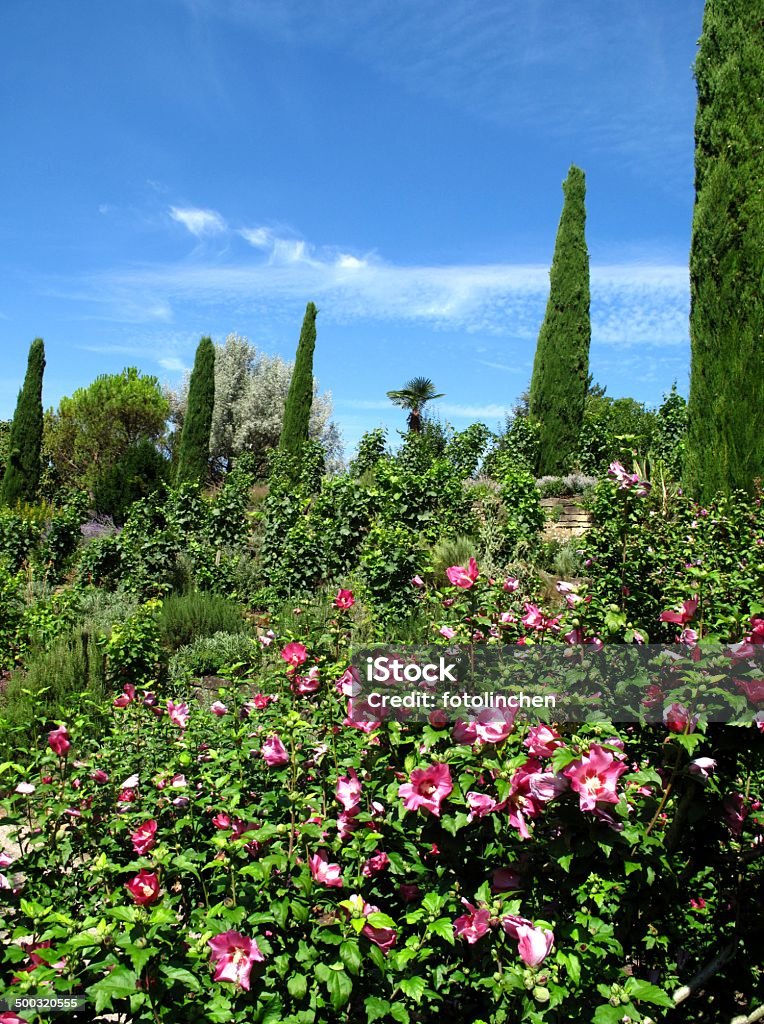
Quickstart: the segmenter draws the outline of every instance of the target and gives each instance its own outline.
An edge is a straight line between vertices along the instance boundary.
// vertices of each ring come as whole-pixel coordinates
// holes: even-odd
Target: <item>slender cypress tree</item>
[[[197,348],[194,365],[190,380],[186,413],[181,434],[175,483],[206,483],[209,467],[210,436],[214,404],[214,377],[215,349],[211,338],[203,336]]]
[[[576,449],[583,418],[588,372],[591,331],[590,320],[589,259],[585,238],[585,174],[572,164],[563,187],[564,201],[550,274],[550,291],[544,320],[539,334],[530,388],[529,414],[540,426],[539,460],[536,469],[541,474],[555,474],[570,470],[571,459]]]
[[[308,302],[306,309],[298,345],[294,367],[285,406],[283,423],[279,446],[280,450],[299,455],[302,444],[308,440],[310,416],[313,398],[313,360],[316,338],[316,327],[315,323],[318,310],[313,302]]]
[[[695,70],[698,98],[695,128],[695,201],[690,259],[691,308],[690,327],[692,357],[685,478],[689,491],[699,500],[708,500],[717,492],[739,488],[751,491],[755,478],[764,476],[764,376],[760,370],[764,337],[764,122],[762,100],[764,93],[764,13],[761,4],[745,0],[707,0]]]
[[[14,417],[10,429],[7,467],[2,483],[2,497],[4,502],[10,505],[20,501],[34,502],[38,489],[41,472],[41,454],[43,431],[42,387],[45,364],[44,344],[42,338],[36,338],[29,349],[28,364],[24,384],[20,391]]]

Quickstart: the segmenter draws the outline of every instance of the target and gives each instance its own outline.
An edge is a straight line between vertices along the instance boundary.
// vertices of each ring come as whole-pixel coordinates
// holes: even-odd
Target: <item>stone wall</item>
[[[563,542],[581,536],[592,527],[592,515],[578,505],[579,497],[550,497],[539,500],[547,518],[543,533],[545,540],[557,540]]]

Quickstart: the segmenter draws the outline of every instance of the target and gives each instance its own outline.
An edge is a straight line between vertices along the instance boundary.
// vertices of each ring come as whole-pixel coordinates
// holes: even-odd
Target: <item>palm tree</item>
[[[444,397],[444,395],[436,393],[434,384],[429,378],[417,377],[408,381],[402,390],[387,391],[387,397],[395,404],[409,410],[407,424],[410,431],[417,433],[421,431],[422,423],[422,410],[424,405],[431,400]]]

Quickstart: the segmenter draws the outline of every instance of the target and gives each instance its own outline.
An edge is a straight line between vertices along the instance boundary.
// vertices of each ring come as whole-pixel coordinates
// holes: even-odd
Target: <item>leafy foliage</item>
[[[45,443],[60,486],[93,489],[101,475],[107,472],[134,446],[143,440],[156,442],[163,436],[170,406],[163,395],[157,378],[142,374],[135,368],[127,368],[120,374],[99,376],[88,387],[79,389],[70,397],[62,398],[56,413],[47,413],[45,425]]]

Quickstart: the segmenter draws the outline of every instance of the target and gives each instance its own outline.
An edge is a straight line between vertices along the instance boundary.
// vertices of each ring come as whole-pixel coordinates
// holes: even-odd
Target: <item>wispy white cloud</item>
[[[301,240],[274,238],[259,260],[250,259],[224,264],[202,261],[156,265],[110,272],[93,281],[94,299],[112,304],[117,316],[121,309],[151,311],[159,318],[168,318],[174,305],[216,304],[237,309],[269,309],[274,316],[309,297],[319,304],[323,318],[343,323],[362,320],[422,323],[441,329],[457,329],[468,333],[534,339],[543,318],[548,292],[548,268],[518,264],[396,265],[374,258],[338,258],[336,250],[316,248]],[[677,346],[686,344],[689,297],[688,269],[682,266],[635,263],[591,268],[593,342],[605,345]],[[495,368],[513,369],[501,363]]]
[[[511,407],[494,403],[480,404],[462,404],[437,401],[432,401],[427,408],[433,412],[459,419],[502,419]],[[335,403],[337,407],[368,411],[385,411],[389,413],[392,407],[390,400],[342,399]]]
[[[472,405],[445,403],[433,403],[434,408],[446,415],[458,419],[482,420],[501,419],[510,411],[510,407],[493,403]]]
[[[526,371],[526,368],[518,365],[513,365],[511,366],[504,363],[497,362],[481,359],[477,359],[478,363],[492,369],[497,369],[503,371],[514,373],[522,373]]]
[[[181,373],[191,369],[185,363],[183,359],[172,356],[158,358],[158,363],[161,367],[169,372]]]
[[[169,213],[172,219],[181,224],[191,233],[199,239],[212,235],[221,234],[227,230],[227,225],[224,219],[217,211],[192,207],[182,207],[170,206]]]

